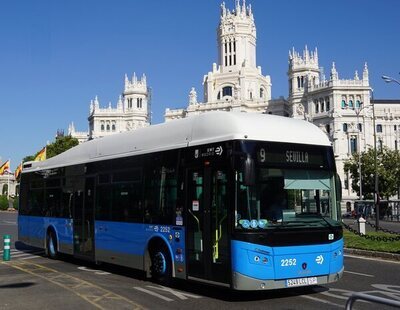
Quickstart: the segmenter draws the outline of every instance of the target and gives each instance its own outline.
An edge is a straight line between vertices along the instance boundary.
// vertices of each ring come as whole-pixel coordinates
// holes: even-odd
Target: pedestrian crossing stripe
[[[10,251],[11,259],[33,259],[41,257],[46,252],[43,250],[35,250],[37,251],[31,250],[23,251],[15,249],[11,249]],[[0,256],[3,255],[3,251],[0,251]]]

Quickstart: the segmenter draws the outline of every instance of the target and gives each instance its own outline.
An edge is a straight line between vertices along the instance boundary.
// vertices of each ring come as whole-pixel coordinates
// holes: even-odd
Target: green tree
[[[55,156],[66,151],[67,150],[79,144],[78,140],[77,139],[70,136],[64,136],[61,135],[57,136],[54,142],[48,145],[47,146],[46,153],[46,157],[47,159]],[[32,161],[33,161],[40,151],[39,151],[34,155],[26,156],[23,160],[23,162]]]
[[[380,196],[388,199],[398,192],[400,183],[400,155],[399,151],[386,148],[377,152],[378,187]],[[352,189],[359,195],[360,188],[359,187],[359,157],[361,160],[361,167],[362,189],[364,198],[372,200],[375,186],[375,167],[374,163],[375,159],[375,151],[371,147],[369,150],[360,154],[356,153],[348,160],[345,162],[344,167],[345,172],[350,174],[352,181]]]
[[[47,158],[50,158],[60,154],[73,147],[79,144],[79,143],[77,139],[70,136],[57,136],[55,142],[52,143],[47,146]]]

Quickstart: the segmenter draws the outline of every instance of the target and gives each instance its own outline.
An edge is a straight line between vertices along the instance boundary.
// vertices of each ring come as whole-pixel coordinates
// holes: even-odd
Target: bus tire
[[[164,285],[170,285],[172,280],[172,262],[170,254],[167,247],[164,243],[161,243],[151,249],[150,250],[151,265],[150,267],[151,277],[154,282]]]
[[[47,232],[46,244],[47,256],[52,259],[57,259],[58,257],[57,243],[57,239],[55,234],[53,230],[49,230],[48,234]]]

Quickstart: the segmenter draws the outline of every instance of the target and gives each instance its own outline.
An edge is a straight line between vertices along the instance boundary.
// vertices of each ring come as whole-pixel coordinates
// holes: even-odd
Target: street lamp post
[[[359,200],[362,200],[362,179],[361,160],[361,143],[360,132],[361,130],[359,120],[359,115],[361,112],[365,107],[365,106],[362,107],[358,106],[355,110],[355,111],[357,118],[358,139],[358,161],[359,179],[360,190],[359,193]]]
[[[377,232],[379,229],[379,201],[378,197],[379,193],[378,182],[377,158],[376,134],[375,115],[375,108],[373,100],[373,91],[371,88],[371,100],[373,116],[373,127],[374,147],[374,166],[375,178],[374,193],[375,213],[376,220],[375,223],[376,227],[375,227]]]
[[[383,75],[380,77],[387,83],[393,82],[399,84],[400,86],[400,81],[389,76]]]

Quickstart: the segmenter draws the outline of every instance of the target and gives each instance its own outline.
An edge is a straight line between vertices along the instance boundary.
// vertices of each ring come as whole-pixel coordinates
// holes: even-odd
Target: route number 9
[[[266,161],[266,153],[264,148],[261,148],[259,152],[260,163],[261,161],[262,163]]]

